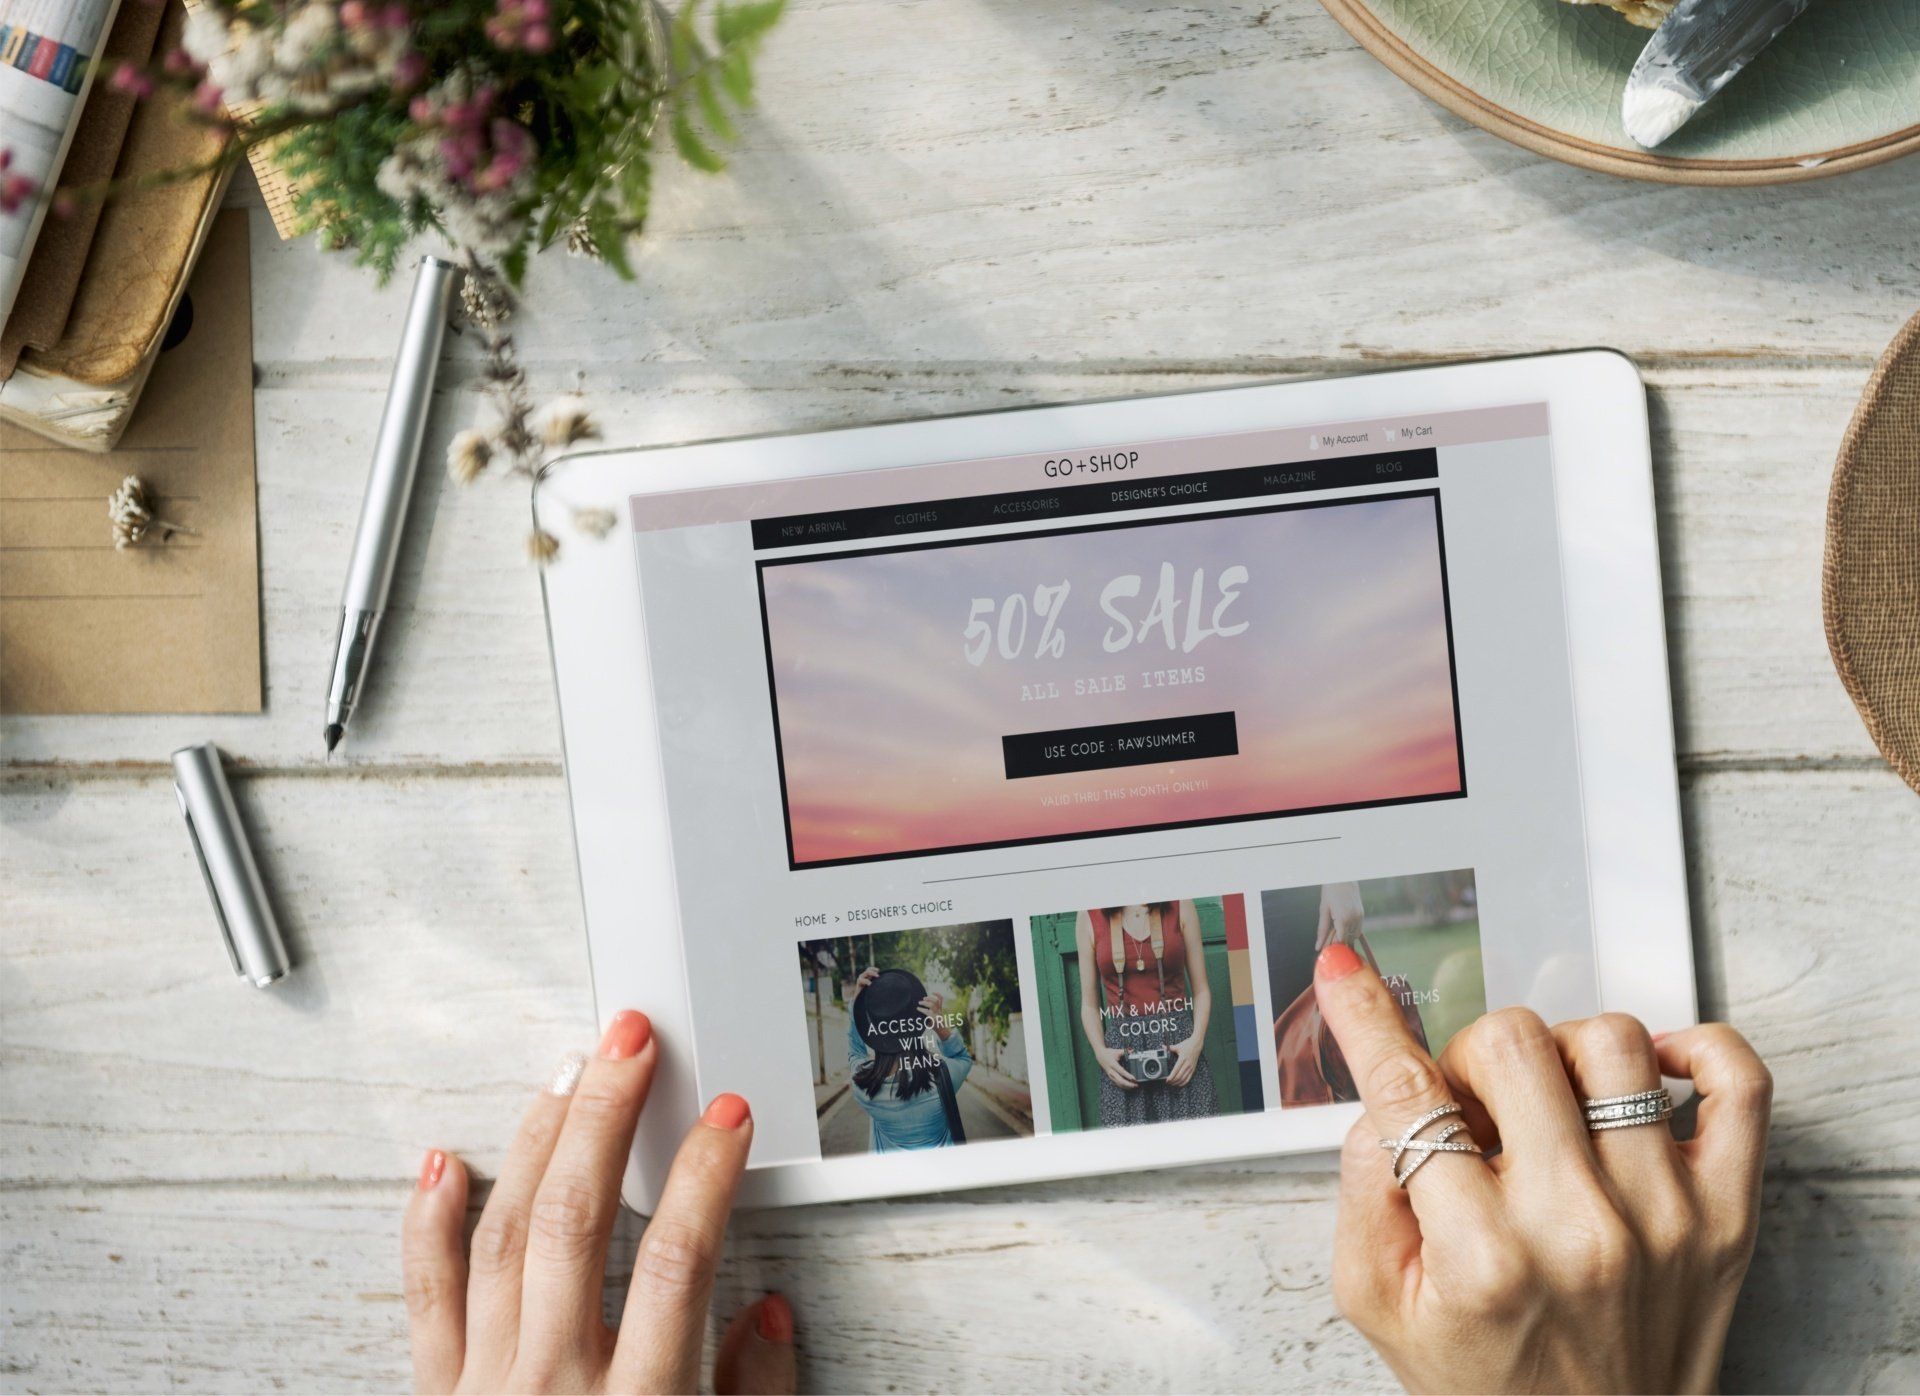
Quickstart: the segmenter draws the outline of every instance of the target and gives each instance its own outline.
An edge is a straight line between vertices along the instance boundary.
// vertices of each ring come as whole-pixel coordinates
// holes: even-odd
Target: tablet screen
[[[1312,960],[1329,938],[1349,941],[1386,975],[1410,1027],[1434,1050],[1485,1008],[1522,1000],[1556,1018],[1592,1013],[1598,1004],[1547,408],[1525,404],[1391,420],[1143,442],[632,497],[631,504],[699,1082],[754,1101],[756,1166],[1183,1122],[1355,1100],[1354,1085],[1311,1000]]]

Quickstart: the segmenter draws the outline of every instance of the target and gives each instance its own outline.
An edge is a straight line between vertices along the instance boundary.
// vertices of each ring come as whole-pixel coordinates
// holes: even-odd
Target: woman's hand
[[[876,967],[870,966],[859,974],[855,982],[849,1004],[858,997],[860,993],[879,977],[881,971]]]
[[[1168,1075],[1167,1081],[1170,1086],[1178,1087],[1187,1085],[1197,1069],[1205,1045],[1197,1034],[1184,1040],[1171,1044],[1170,1049],[1176,1056],[1176,1065]]]
[[[1364,909],[1358,884],[1354,882],[1323,883],[1317,924],[1316,951],[1322,950],[1333,941],[1348,941],[1363,927]]]
[[[951,1028],[944,1022],[944,1000],[942,995],[930,992],[917,1005],[940,1040],[945,1041],[951,1034]]]
[[[1358,1082],[1367,1112],[1346,1140],[1332,1280],[1338,1305],[1411,1390],[1538,1391],[1708,1391],[1716,1385],[1725,1335],[1754,1244],[1771,1097],[1771,1076],[1747,1043],[1728,1026],[1706,1025],[1652,1039],[1638,1021],[1616,1013],[1549,1027],[1525,1009],[1490,1013],[1453,1037],[1437,1066],[1408,1034],[1388,990],[1348,947],[1336,944],[1322,953],[1315,972],[1319,1006]],[[1654,1090],[1663,1074],[1692,1079],[1701,1098],[1695,1139],[1677,1144],[1665,1123],[1588,1133],[1580,1101]],[[1437,1153],[1399,1189],[1380,1139],[1396,1139],[1423,1114],[1450,1101],[1461,1105],[1476,1144],[1502,1150],[1488,1163],[1469,1153]]]
[[[679,1392],[695,1390],[718,1253],[754,1129],[746,1102],[736,1095],[717,1096],[679,1149],[658,1208],[642,1236],[620,1327],[611,1331],[602,1320],[602,1286],[625,1163],[659,1053],[647,1018],[630,1010],[614,1017],[593,1060],[571,1055],[527,1112],[468,1245],[464,1237],[470,1179],[459,1159],[429,1151],[403,1223],[403,1265],[416,1387],[424,1392],[583,1391]],[[713,1381],[717,1392],[793,1392],[796,1377],[792,1311],[784,1298],[771,1294],[736,1315],[720,1342]]]
[[[1093,1053],[1106,1076],[1122,1089],[1137,1089],[1140,1084],[1126,1069],[1123,1064],[1124,1049],[1100,1044],[1090,1044]]]

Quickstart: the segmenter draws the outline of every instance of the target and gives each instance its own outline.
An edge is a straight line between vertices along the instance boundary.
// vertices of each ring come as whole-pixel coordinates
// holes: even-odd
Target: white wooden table
[[[1650,381],[1702,1001],[1753,1037],[1778,1074],[1777,1115],[1762,1237],[1725,1373],[1732,1388],[1890,1390],[1920,1388],[1919,803],[1878,760],[1828,664],[1817,606],[1824,501],[1835,447],[1874,356],[1919,301],[1920,163],[1768,193],[1630,185],[1536,159],[1445,116],[1361,53],[1311,0],[1258,4],[821,0],[797,5],[765,54],[763,100],[729,178],[667,172],[636,286],[557,254],[539,264],[519,339],[539,390],[584,382],[615,440],[650,443],[1585,345],[1629,351]],[[267,715],[256,718],[7,720],[0,797],[0,1383],[8,1389],[395,1389],[407,1380],[394,1222],[429,1142],[493,1170],[527,1090],[593,1029],[537,578],[521,559],[525,496],[504,486],[424,491],[369,701],[335,764],[322,764],[319,703],[338,591],[405,294],[303,244],[279,244],[258,210],[253,225]],[[1379,1389],[1391,1378],[1335,1315],[1327,1287],[1334,1179],[1260,1164],[739,1218],[721,1302],[778,1286],[795,1297],[812,1388]],[[301,966],[273,993],[229,978],[164,774],[171,748],[210,736],[230,752]],[[480,410],[472,343],[455,346],[429,452]]]

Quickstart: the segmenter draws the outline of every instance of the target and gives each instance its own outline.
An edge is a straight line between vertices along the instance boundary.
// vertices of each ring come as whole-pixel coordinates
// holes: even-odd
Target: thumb
[[[775,1292],[737,1313],[721,1338],[715,1363],[714,1389],[718,1396],[792,1396],[798,1386],[793,1311],[785,1297]]]

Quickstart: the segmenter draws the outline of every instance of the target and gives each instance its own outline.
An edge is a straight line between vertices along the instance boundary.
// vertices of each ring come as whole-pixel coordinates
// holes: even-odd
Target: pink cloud
[[[1433,498],[1416,498],[1078,532],[768,567],[763,573],[795,858],[807,862],[1457,792],[1461,787]],[[1237,717],[1239,756],[1019,780],[1004,777],[1001,735],[1230,709]],[[1117,654],[1101,643],[1117,630],[1100,605],[1101,590],[1117,575],[1140,576],[1142,596],[1126,606],[1135,627],[1147,616],[1163,563],[1172,564],[1177,605],[1171,650],[1160,626]],[[1186,652],[1193,575],[1201,574],[1200,629],[1213,620],[1225,568],[1246,569],[1221,623],[1247,626],[1241,634],[1205,636]],[[1069,587],[1052,623],[1058,652],[1034,653],[1047,624],[1036,615],[1036,587]],[[966,628],[975,597],[993,601],[987,655],[971,663]],[[1010,596],[1027,621],[1015,659],[1000,653],[998,619]],[[1150,797],[1103,798],[1159,783],[1181,786]],[[1171,670],[1189,681],[1161,687],[1149,676]],[[1047,801],[1087,791],[1104,797],[1097,803]],[[1077,695],[1075,681],[1124,687]]]

